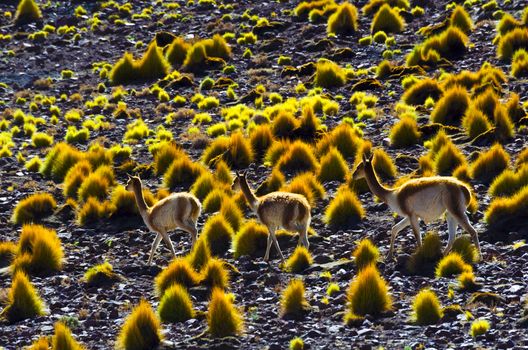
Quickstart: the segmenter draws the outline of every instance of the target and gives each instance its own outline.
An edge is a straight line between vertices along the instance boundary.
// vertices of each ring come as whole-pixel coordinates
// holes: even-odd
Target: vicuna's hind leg
[[[421,247],[422,243],[421,242],[421,236],[419,223],[418,218],[418,217],[414,215],[410,217],[411,226],[417,242],[417,247]]]
[[[265,261],[269,261],[269,256],[271,248],[272,243],[276,245],[275,246],[278,251],[282,261],[284,262],[284,257],[281,250],[279,245],[275,234],[276,228],[274,227],[268,227],[269,234],[268,236],[266,252],[264,258]]]
[[[457,227],[457,222],[455,218],[449,213],[447,214],[448,234],[449,234],[448,238],[448,242],[445,249],[443,253],[445,255],[451,251],[456,235]]]
[[[309,249],[308,232],[308,226],[300,225],[302,226],[298,227],[296,231],[300,234],[299,235],[298,245],[302,245],[301,244],[307,249]]]
[[[196,241],[198,232],[197,230],[196,223],[191,220],[193,219],[188,219],[184,221],[182,221],[180,226],[183,230],[191,234],[192,242],[192,246],[193,248]]]
[[[448,212],[464,230],[468,232],[471,236],[474,244],[477,249],[480,257],[481,252],[479,243],[478,234],[471,224],[467,215],[465,211],[466,207],[465,204],[461,204],[464,202],[462,193],[461,192],[458,199],[453,197],[451,201],[446,204]]]
[[[403,229],[410,224],[410,218],[406,217],[402,219],[402,220],[392,227],[391,231],[390,244],[389,252],[387,256],[387,259],[391,260],[393,256],[394,242],[396,238],[398,233]]]
[[[479,256],[481,255],[480,245],[479,243],[478,234],[471,224],[467,215],[464,211],[461,216],[462,217],[456,217],[457,220],[459,225],[466,231],[471,235],[474,244],[477,249]]]
[[[162,237],[160,233],[157,233],[155,238],[153,242],[149,258],[147,264],[150,265],[152,261],[153,257],[154,254],[159,244]]]

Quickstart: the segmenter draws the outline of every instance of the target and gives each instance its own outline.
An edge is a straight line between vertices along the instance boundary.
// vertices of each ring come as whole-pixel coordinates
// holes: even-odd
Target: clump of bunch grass
[[[514,55],[517,50],[522,49],[528,50],[528,28],[515,28],[502,36],[500,38],[497,49],[498,57],[504,61],[510,61]]]
[[[92,167],[90,163],[86,160],[81,160],[69,169],[64,179],[63,186],[63,192],[66,197],[76,198],[79,188],[85,179],[92,171]]]
[[[16,255],[17,250],[17,246],[16,244],[12,242],[7,241],[5,242],[0,242],[0,268],[10,265],[12,261]]]
[[[344,69],[342,68],[336,63],[330,60],[324,59],[320,59],[316,65],[315,84],[321,87],[327,88],[338,87],[343,86],[346,82],[346,75]]]
[[[392,8],[387,4],[385,4],[378,10],[373,19],[371,25],[371,32],[374,33],[381,31],[388,33],[398,33],[402,31],[405,25],[405,22],[403,18],[399,13],[399,12]]]
[[[205,224],[203,229],[202,234],[208,245],[210,250],[213,255],[221,255],[225,253],[230,248],[232,240],[234,236],[234,230],[224,216],[218,213],[217,215],[210,217]]]
[[[397,172],[396,167],[393,162],[391,157],[381,148],[378,148],[373,151],[373,166],[379,176],[383,179],[391,179],[395,177]],[[363,144],[367,145],[368,143]]]
[[[220,210],[219,214],[224,218],[234,231],[238,230],[243,220],[243,214],[237,201],[230,197],[225,197],[222,201],[220,205]]]
[[[481,288],[481,285],[476,282],[474,274],[472,271],[467,271],[462,273],[461,273],[458,278],[458,289],[461,291],[475,292]]]
[[[292,339],[289,344],[289,349],[292,350],[303,350],[304,348],[304,342],[301,337],[296,337]]]
[[[71,350],[84,350],[85,348],[76,341],[73,337],[69,328],[64,323],[59,321],[55,323],[54,330],[55,328],[55,333],[52,338],[52,349]]]
[[[461,30],[466,34],[472,31],[473,27],[473,22],[470,15],[466,11],[463,6],[457,5],[454,9],[450,17],[449,21],[449,25],[457,27]]]
[[[195,313],[191,299],[185,287],[179,284],[172,284],[164,293],[160,301],[158,312],[160,318],[162,322],[176,323],[177,322],[184,322],[195,317]]]
[[[126,190],[124,186],[119,185],[114,188],[111,195],[112,216],[119,215],[139,215],[139,211],[137,207],[135,196],[133,192]],[[143,196],[147,205],[152,206],[156,201],[156,199],[152,193],[145,187],[142,192],[143,192]]]
[[[467,135],[472,139],[491,129],[492,126],[487,116],[481,111],[477,109],[470,106],[466,111],[465,115],[462,119],[462,125],[465,130]]]
[[[424,325],[428,325],[435,324],[439,322],[443,316],[443,311],[439,300],[436,294],[430,289],[425,288],[421,290],[414,299],[412,307],[413,311],[413,319],[417,324]]]
[[[93,266],[86,271],[83,277],[83,281],[85,282],[87,286],[92,287],[111,284],[117,281],[121,280],[121,277],[113,271],[113,266],[106,260],[104,263]]]
[[[506,109],[504,106],[500,105],[496,109],[493,116],[495,128],[495,135],[497,139],[503,142],[509,140],[514,137],[515,130],[514,125],[510,118]]]
[[[40,225],[28,224],[22,227],[22,231],[19,240],[17,250],[17,256],[12,263],[12,267],[14,271],[22,270],[29,273],[36,274],[45,274],[62,270],[63,251],[60,240],[54,230],[46,228]]]
[[[166,57],[168,61],[172,66],[176,67],[182,65],[187,55],[187,53],[191,45],[182,38],[177,36],[168,47],[166,53]]]
[[[467,264],[464,260],[461,255],[455,252],[451,252],[443,258],[441,259],[436,268],[435,274],[437,278],[440,277],[449,277],[460,274],[467,271],[472,271],[471,265]]]
[[[347,175],[348,171],[348,167],[346,162],[341,153],[334,147],[333,147],[321,158],[321,162],[319,170],[318,178],[321,182],[334,181],[344,181]]]
[[[481,153],[475,161],[471,165],[471,174],[472,178],[481,180],[486,183],[490,182],[503,171],[508,168],[510,161],[510,156],[499,143],[495,143],[488,151]]]
[[[179,284],[188,287],[196,286],[200,281],[200,276],[193,268],[188,260],[183,258],[176,258],[164,269],[156,276],[155,280],[156,290],[161,297],[169,287],[175,284]]]
[[[240,229],[240,230],[233,239],[234,258],[238,258],[242,256],[247,255],[255,257],[257,253],[266,248],[268,232],[267,228],[264,225],[260,224],[254,220],[249,220]]]
[[[0,315],[0,318],[5,318],[11,323],[13,323],[30,318],[44,315],[44,304],[34,287],[29,280],[28,276],[24,273],[19,271],[15,273],[7,298],[7,305]]]
[[[455,239],[453,243],[452,249],[451,251],[459,254],[466,263],[470,264],[475,263],[478,259],[478,251],[472,243],[470,237],[466,235],[464,235]]]
[[[208,172],[203,172],[195,181],[191,188],[191,192],[202,202],[208,194],[215,188],[216,181],[212,173]]]
[[[85,203],[80,208],[77,212],[77,223],[81,226],[86,226],[95,223],[101,219],[110,217],[115,210],[111,203],[106,201],[104,202],[99,201],[96,197],[88,197]]]
[[[261,183],[261,185],[257,188],[256,193],[259,196],[272,192],[277,191],[285,184],[285,178],[280,169],[274,167],[269,177]]]
[[[438,263],[442,256],[442,245],[439,234],[435,232],[428,232],[424,238],[421,246],[416,249],[407,262],[406,266],[408,271],[412,273],[423,272],[424,268],[429,265]]]
[[[379,8],[386,4],[391,5],[389,6],[397,7],[401,9],[407,10],[411,7],[408,0],[369,0],[367,4],[362,8],[364,15],[369,16],[375,13],[379,10]]]
[[[274,136],[280,138],[285,138],[290,137],[294,130],[298,128],[298,121],[291,112],[285,110],[281,110],[273,119],[272,131]]]
[[[199,163],[195,163],[187,156],[177,159],[168,167],[163,176],[163,183],[166,188],[173,190],[179,186],[189,185],[195,182],[195,180],[199,177],[203,170]]]
[[[349,324],[355,321],[359,317],[367,315],[376,316],[384,312],[391,310],[392,306],[392,299],[388,291],[388,287],[386,283],[379,273],[375,266],[372,264],[358,272],[356,277],[351,283],[347,293],[348,310],[345,315],[345,323]]]
[[[95,172],[89,174],[83,181],[78,190],[78,198],[81,202],[85,202],[91,197],[103,200],[107,197],[111,183],[108,180],[108,178],[102,175],[101,172]]]
[[[436,101],[442,96],[443,92],[437,80],[433,79],[424,79],[415,83],[409,88],[405,92],[402,98],[404,102],[410,105],[423,105],[428,98],[431,98]]]
[[[357,267],[358,271],[372,264],[376,264],[379,258],[380,254],[377,248],[370,239],[366,238],[361,240],[358,244],[352,255],[353,255],[355,263]]]
[[[325,189],[317,179],[313,173],[309,172],[305,172],[296,176],[292,179],[288,185],[284,186],[281,190],[282,190],[303,195],[308,201],[311,205],[315,205],[316,200],[321,199],[325,197]]]
[[[241,313],[233,303],[232,298],[224,293],[224,291],[218,288],[213,289],[207,315],[208,329],[209,333],[214,337],[219,338],[238,335],[242,333],[244,329],[244,323],[243,316]]]
[[[492,201],[486,212],[484,217],[486,222],[490,225],[497,226],[501,223],[514,222],[520,220],[526,220],[528,217],[528,186],[525,186],[511,197],[497,198]]]
[[[342,34],[349,34],[357,31],[358,27],[357,18],[358,15],[356,7],[347,1],[345,1],[339,5],[334,13],[328,18],[327,29],[327,33]]]
[[[42,14],[40,9],[35,0],[20,0],[14,18],[15,25],[20,25],[33,22],[38,22],[42,20]]]
[[[334,229],[339,229],[356,226],[358,222],[365,217],[365,212],[360,202],[355,193],[346,187],[342,187],[331,201],[328,206],[325,212],[325,221],[327,225]]]
[[[156,152],[154,156],[154,169],[157,175],[164,174],[168,168],[175,160],[186,156],[181,149],[175,143],[171,142],[163,142]]]
[[[435,158],[435,170],[437,174],[442,175],[450,175],[457,168],[462,165],[466,165],[466,159],[462,153],[454,143],[449,142],[440,148]]]
[[[430,37],[424,42],[417,45],[407,57],[406,62],[408,66],[427,64],[428,65],[434,65],[442,58],[453,59],[461,56],[466,52],[469,40],[465,33],[458,28],[457,27],[449,26],[446,30],[439,34]]]
[[[285,266],[288,271],[294,273],[299,273],[310,267],[313,262],[313,258],[307,249],[303,246],[297,246],[293,253],[286,262]]]
[[[253,160],[253,153],[250,142],[243,136],[241,132],[235,132],[229,137],[222,136],[215,139],[205,150],[202,156],[202,160],[209,165],[214,165],[216,161],[223,160],[230,166],[237,169],[246,168]]]
[[[454,87],[446,91],[440,100],[436,103],[431,115],[431,121],[435,123],[440,123],[446,125],[459,125],[470,103],[470,98],[465,88],[458,86],[454,86]]]
[[[523,187],[528,185],[528,164],[521,166],[519,170],[515,172],[511,170],[506,170],[499,175],[495,179],[491,184],[489,190],[489,194],[494,197],[507,197],[512,196],[519,191]]]
[[[12,217],[12,221],[17,224],[21,224],[31,222],[36,222],[52,214],[57,205],[53,196],[48,193],[35,193],[21,200],[14,209]]]
[[[200,237],[196,242],[193,248],[189,254],[186,258],[195,270],[196,271],[200,271],[204,265],[208,262],[211,257],[211,253],[206,241],[201,235]]]
[[[391,129],[389,137],[392,146],[395,147],[400,148],[412,146],[418,143],[421,137],[416,120],[412,117],[408,116],[403,116]]]
[[[251,147],[255,155],[255,159],[259,160],[262,159],[268,149],[271,145],[273,141],[273,134],[271,129],[269,125],[264,124],[257,126],[251,131],[249,136],[250,140]]]
[[[216,212],[220,210],[221,203],[223,199],[227,196],[227,194],[225,190],[221,188],[215,188],[210,191],[204,199],[203,202],[203,209],[205,213],[211,213]]]
[[[511,75],[517,78],[522,78],[528,76],[528,52],[524,49],[518,49],[514,54],[512,60]]]
[[[346,123],[343,123],[334,128],[331,132],[327,133],[318,141],[316,146],[317,152],[321,156],[329,151],[332,146],[337,148],[338,151],[342,154],[344,158],[354,160],[358,151],[362,145],[363,141],[360,136],[356,133],[355,129]]]
[[[41,337],[32,343],[32,344],[30,348],[27,349],[29,350],[49,350],[50,347],[49,342],[47,337]]]
[[[163,338],[160,331],[160,322],[149,303],[145,300],[141,300],[138,306],[134,308],[131,314],[127,317],[118,337],[116,348],[127,350],[140,350],[157,348]]]
[[[471,325],[471,328],[470,333],[473,338],[475,338],[486,333],[490,329],[490,325],[489,321],[482,319],[478,319],[474,321],[473,321]]]
[[[39,171],[46,177],[51,178],[56,182],[62,182],[69,169],[84,157],[81,152],[75,148],[65,143],[60,142],[53,146],[52,150],[49,150],[43,163]]]
[[[290,145],[287,150],[279,159],[277,165],[281,172],[298,173],[309,171],[318,171],[319,165],[312,149],[310,145],[301,141],[297,140]]]
[[[305,287],[303,282],[301,279],[297,279],[293,278],[295,279],[291,279],[288,285],[284,290],[281,295],[280,306],[280,313],[282,317],[298,318],[302,317],[305,312],[309,309],[309,305],[305,297]]]
[[[210,258],[207,262],[202,269],[201,274],[201,283],[211,288],[220,288],[225,290],[229,285],[230,277],[228,271],[226,270],[224,262],[222,260],[215,258]]]

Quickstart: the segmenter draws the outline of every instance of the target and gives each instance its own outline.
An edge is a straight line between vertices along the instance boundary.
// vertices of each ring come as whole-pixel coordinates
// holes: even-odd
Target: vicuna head
[[[235,173],[236,175],[233,181],[231,188],[233,191],[237,191],[241,189],[241,181],[247,181],[246,178],[246,172],[243,172],[241,175],[237,170]]]
[[[365,170],[367,166],[372,166],[373,154],[373,153],[368,156],[364,154],[362,156],[362,162],[357,165],[354,171],[353,176],[353,180],[357,180],[363,178],[365,178]]]
[[[128,175],[128,180],[126,186],[125,185],[126,190],[130,191],[134,191],[134,188],[141,187],[141,180],[139,176],[134,176]]]

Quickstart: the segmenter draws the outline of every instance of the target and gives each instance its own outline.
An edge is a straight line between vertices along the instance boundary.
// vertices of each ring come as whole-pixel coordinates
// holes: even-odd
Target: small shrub
[[[321,87],[327,88],[338,87],[343,86],[346,82],[346,75],[344,70],[339,65],[332,61],[325,59],[320,59],[316,65],[315,84]]]
[[[495,133],[497,139],[504,141],[511,139],[514,135],[514,125],[511,120],[509,116],[505,107],[500,105],[495,111],[494,115]]]
[[[292,317],[296,318],[300,317],[309,309],[309,305],[305,298],[305,288],[302,280],[298,279],[292,279],[282,293],[280,303],[281,310],[280,312],[282,317]]]
[[[192,267],[187,259],[180,258],[176,258],[164,269],[156,276],[155,281],[156,288],[158,295],[162,296],[169,287],[175,284],[180,284],[186,287],[191,287],[197,285],[200,280],[200,276]]]
[[[442,245],[439,234],[435,232],[428,232],[424,238],[421,246],[416,249],[409,259],[407,263],[407,270],[412,273],[423,272],[424,268],[429,265],[438,263],[442,256]]]
[[[213,175],[209,172],[203,172],[196,180],[191,188],[191,192],[202,202],[208,194],[212,191],[215,185],[216,181]]]
[[[379,148],[374,150],[373,155],[374,155],[373,162],[373,166],[377,174],[383,179],[393,179],[396,175],[396,171],[397,173],[396,167],[393,162],[391,158],[383,149]]]
[[[441,97],[443,93],[441,88],[438,83],[435,79],[423,79],[413,84],[410,88],[406,90],[402,98],[404,102],[410,105],[423,105],[428,98],[431,98],[436,101]]]
[[[195,270],[196,271],[200,271],[204,265],[208,262],[211,257],[211,253],[209,248],[205,239],[200,236],[189,254],[186,258]]]
[[[394,147],[400,148],[412,146],[418,143],[421,137],[421,133],[419,132],[417,123],[415,119],[411,117],[404,116],[392,127],[389,136],[391,144]]]
[[[26,162],[24,166],[27,171],[35,173],[39,171],[40,167],[42,166],[42,162],[40,158],[37,156],[34,157]]]
[[[172,284],[164,293],[160,301],[158,309],[158,313],[162,322],[176,323],[177,322],[184,322],[195,317],[195,313],[191,299],[185,287],[178,284]]]
[[[215,161],[220,160],[224,160],[229,165],[234,168],[240,169],[241,168],[246,168],[253,160],[253,154],[251,146],[248,140],[239,132],[235,132],[229,137],[219,137],[209,145],[203,153],[202,160],[209,165],[214,164]]]
[[[78,199],[83,202],[87,202],[88,198],[93,197],[102,200],[106,198],[109,191],[110,183],[107,178],[103,177],[100,173],[95,172],[88,175],[84,180],[78,190]]]
[[[466,134],[472,139],[473,139],[492,128],[487,116],[479,110],[475,108],[469,107],[466,112],[462,120],[462,125],[466,131]]]
[[[371,24],[371,32],[374,33],[381,31],[388,33],[398,33],[402,31],[405,25],[405,21],[399,14],[399,12],[392,8],[388,4],[384,4],[386,5],[381,6],[374,17]]]
[[[296,141],[291,144],[287,151],[282,155],[278,161],[277,165],[279,169],[283,172],[298,173],[306,171],[315,171],[318,169],[319,165],[313,151],[309,145],[301,141]]]
[[[451,142],[444,145],[438,152],[435,159],[435,170],[437,174],[442,175],[450,175],[458,167],[467,163],[464,156],[458,148]]]
[[[221,215],[216,215],[209,218],[205,224],[203,230],[202,234],[208,245],[213,255],[219,255],[223,254],[230,248],[232,239],[234,235],[234,230],[226,219]]]
[[[41,316],[44,315],[44,306],[43,302],[26,274],[22,272],[16,272],[13,279],[7,298],[7,305],[0,314],[0,317],[7,319],[11,324],[19,321],[37,316]]]
[[[451,252],[443,258],[440,261],[437,266],[435,273],[437,278],[440,277],[450,277],[454,275],[458,275],[464,272],[468,271],[472,271],[472,267],[465,262],[461,255],[455,252]]]
[[[528,28],[515,28],[504,35],[500,37],[497,50],[499,58],[505,61],[510,61],[517,50],[522,49],[528,50]]]
[[[183,64],[186,57],[188,51],[191,46],[190,44],[186,42],[183,38],[177,36],[172,42],[167,49],[166,57],[169,62],[173,67],[177,67]]]
[[[440,303],[436,295],[432,290],[428,289],[423,289],[415,296],[412,307],[413,311],[413,318],[416,323],[422,325],[429,325],[438,323],[443,316],[442,308]]]
[[[157,175],[164,174],[170,165],[177,159],[182,158],[186,156],[182,150],[178,146],[171,142],[164,142],[157,151],[154,156],[154,168]]]
[[[434,109],[431,114],[431,121],[435,123],[440,123],[446,125],[459,125],[469,105],[470,99],[468,94],[464,87],[455,86],[449,90],[448,89],[436,104]]]
[[[84,347],[79,344],[73,337],[70,330],[64,323],[60,322],[56,322],[54,327],[55,329],[55,333],[52,338],[52,349],[63,350],[84,350]]]
[[[114,209],[110,203],[106,202],[100,202],[97,198],[93,197],[89,197],[77,213],[77,223],[81,226],[86,226],[94,223],[104,218],[108,218],[112,213]]]
[[[302,339],[298,337],[296,337],[291,340],[289,344],[289,349],[292,350],[303,350],[304,348],[304,343]]]
[[[528,52],[524,49],[520,49],[516,51],[513,56],[511,71],[511,75],[518,78],[528,77]]]
[[[451,26],[457,27],[461,30],[466,34],[472,31],[473,27],[473,22],[470,15],[466,11],[463,6],[457,5],[454,9],[450,17],[449,22]]]
[[[486,183],[490,182],[501,173],[508,168],[510,161],[509,155],[499,143],[497,143],[491,147],[488,151],[481,153],[471,166],[471,177],[482,181]]]
[[[365,212],[355,193],[343,187],[330,202],[325,212],[325,221],[327,225],[334,229],[340,229],[356,225],[359,221],[365,217]]]
[[[266,248],[268,233],[267,228],[263,225],[258,223],[254,220],[250,220],[245,223],[234,237],[233,242],[234,257],[238,258],[242,256],[247,255],[255,257],[258,252],[262,251]]]
[[[317,152],[321,156],[329,152],[331,146],[336,147],[338,151],[342,154],[344,158],[354,160],[359,149],[363,142],[361,138],[350,125],[343,123],[336,127],[330,132],[325,134],[318,142],[316,146]]]
[[[170,165],[166,171],[163,176],[163,182],[164,186],[170,190],[173,190],[179,186],[188,185],[195,182],[195,181],[200,175],[203,171],[202,167],[197,163],[193,162],[189,157],[183,157],[176,160]]]
[[[53,142],[53,136],[49,135],[45,133],[34,133],[31,138],[33,147],[38,148],[50,147]]]
[[[528,211],[528,186],[525,186],[511,197],[501,198],[497,198],[492,201],[486,212],[484,217],[486,222],[490,225],[496,225],[500,223],[515,222],[519,222],[519,220],[526,220]]]
[[[21,200],[16,206],[13,212],[12,221],[17,224],[21,224],[31,222],[36,222],[43,218],[52,214],[57,205],[55,200],[51,194],[47,193],[35,193]]]
[[[131,314],[127,317],[118,337],[117,344],[117,349],[132,350],[140,350],[157,348],[163,338],[160,331],[160,322],[150,305],[147,301],[141,300],[138,306],[134,308]]]
[[[6,241],[8,242],[0,242],[0,268],[10,265],[13,259],[15,258],[17,250],[17,246],[15,243]]]
[[[470,333],[473,338],[475,338],[486,333],[490,328],[490,324],[489,321],[482,319],[478,319],[474,321],[473,321],[471,325],[471,328]]]
[[[345,315],[345,323],[349,323],[359,316],[371,315],[376,316],[386,311],[392,310],[392,299],[388,291],[388,287],[386,283],[383,279],[374,265],[370,265],[359,271],[356,277],[351,283],[347,293],[348,309]]]
[[[166,60],[162,53],[162,49],[158,47],[154,40],[149,46],[141,59],[137,64],[137,68],[140,79],[151,80],[151,79],[162,78],[166,76],[170,69],[170,64]]]
[[[59,183],[63,181],[65,176],[70,168],[83,158],[83,156],[81,152],[69,145],[61,142],[56,144],[47,154],[45,159],[39,171],[47,178],[51,177],[54,181]]]
[[[491,184],[489,191],[490,195],[494,197],[498,196],[505,197],[513,196],[516,193],[523,187],[528,185],[528,165],[523,165],[516,173],[511,170],[506,170],[499,175],[495,179]]]
[[[272,131],[274,136],[280,138],[287,138],[291,136],[294,130],[298,128],[298,122],[292,113],[284,110],[280,110],[273,120]]]
[[[42,20],[42,14],[40,9],[35,0],[21,0],[18,5],[14,18],[15,25],[20,25],[33,22],[38,22]]]
[[[357,267],[358,271],[372,264],[376,264],[378,260],[380,255],[377,247],[373,244],[371,240],[367,238],[360,241],[352,255],[353,255],[355,263]]]
[[[81,160],[69,169],[64,180],[63,187],[63,192],[66,197],[76,198],[79,188],[85,179],[92,171],[92,167],[90,163],[86,160]]]
[[[210,301],[207,315],[208,329],[209,333],[214,337],[220,338],[222,337],[239,335],[243,332],[244,324],[242,313],[234,306],[230,297],[224,293],[221,289],[215,288],[212,292],[211,301]]]
[[[250,139],[251,147],[256,159],[259,160],[264,156],[268,149],[271,145],[273,141],[273,136],[272,131],[269,125],[265,124],[263,125],[259,125],[252,130],[249,135]]]
[[[473,273],[474,272],[468,271],[460,274],[458,278],[458,289],[461,291],[465,291],[474,292],[478,290],[481,286],[475,281],[475,277]]]
[[[219,288],[225,290],[229,285],[230,278],[229,274],[224,265],[224,261],[214,258],[210,258],[207,262],[203,267],[201,273],[202,278],[201,283],[211,288]]]
[[[203,208],[205,213],[212,213],[216,212],[220,210],[222,200],[227,196],[227,195],[224,189],[220,189],[218,188],[216,189],[212,189],[203,200]]]
[[[290,257],[286,262],[285,266],[288,271],[294,273],[299,273],[303,271],[309,267],[313,263],[313,259],[310,254],[308,250],[303,246],[297,246],[293,253]]]
[[[117,281],[121,280],[121,277],[113,271],[112,265],[107,261],[101,264],[95,265],[87,270],[84,274],[83,279],[87,286],[91,287],[111,284]]]
[[[357,19],[357,8],[353,5],[346,1],[337,7],[337,10],[329,17],[327,25],[327,33],[344,34],[348,34],[357,31],[358,26]]]
[[[315,114],[313,106],[307,104],[303,108],[301,117],[299,123],[298,130],[302,137],[306,139],[312,139],[316,137],[318,132],[320,129],[320,121]],[[328,108],[324,109],[325,114],[330,114]],[[330,104],[326,105],[330,107]]]
[[[324,155],[321,159],[321,164],[319,170],[318,179],[323,182],[332,181],[344,181],[347,175],[348,171],[348,167],[346,162],[340,152],[336,148],[332,147],[327,154]]]

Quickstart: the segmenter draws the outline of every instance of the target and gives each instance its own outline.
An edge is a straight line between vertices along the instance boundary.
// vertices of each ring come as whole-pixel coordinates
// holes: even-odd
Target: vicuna
[[[268,229],[269,233],[264,261],[268,261],[272,242],[278,251],[283,263],[284,257],[277,240],[276,235],[276,231],[280,228],[299,233],[299,244],[304,245],[308,250],[309,244],[307,235],[311,219],[311,208],[305,197],[301,195],[282,191],[272,192],[260,197],[256,196],[247,181],[245,174],[239,174],[237,171],[232,187],[233,190],[241,189],[250,207],[256,214],[259,219]]]
[[[137,176],[130,176],[125,188],[134,193],[137,205],[141,216],[144,222],[151,231],[157,233],[152,246],[148,262],[150,266],[154,254],[162,238],[170,249],[174,257],[176,256],[171,240],[168,234],[168,232],[179,228],[191,234],[193,247],[197,237],[197,230],[196,223],[201,211],[201,205],[198,199],[193,195],[187,192],[173,193],[155,203],[152,207],[148,207],[143,196],[141,179]]]
[[[404,218],[392,227],[388,259],[392,258],[395,239],[398,233],[407,226],[411,225],[418,246],[421,246],[421,237],[418,219],[422,219],[426,223],[436,220],[447,211],[447,218],[449,237],[444,253],[448,253],[452,248],[458,224],[470,234],[480,255],[480,247],[477,232],[470,223],[465,211],[471,199],[471,193],[468,186],[454,177],[433,176],[409,180],[399,187],[391,189],[387,188],[380,183],[375,173],[372,162],[373,156],[367,157],[363,154],[363,162],[358,165],[353,174],[353,180],[365,178],[371,191],[391,208],[395,212]]]

